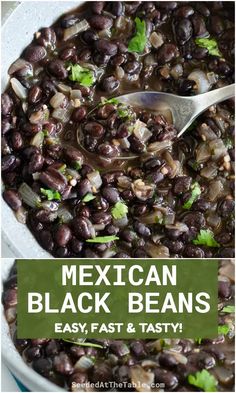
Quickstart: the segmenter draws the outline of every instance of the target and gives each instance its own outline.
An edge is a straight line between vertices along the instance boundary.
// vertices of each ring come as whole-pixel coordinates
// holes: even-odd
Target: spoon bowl
[[[182,136],[184,132],[188,129],[194,120],[204,111],[211,106],[218,103],[233,97],[235,93],[235,84],[233,84],[202,94],[188,97],[178,96],[173,94],[153,91],[144,91],[125,94],[117,97],[119,103],[136,108],[145,109],[152,113],[164,115],[168,122],[174,124],[174,125],[178,132],[178,137]],[[136,159],[138,155],[130,155],[124,156],[120,155],[120,156],[110,158],[109,161],[118,160],[129,160]],[[87,151],[81,142],[83,141],[83,134],[81,129],[79,128],[77,132],[77,141],[83,150]]]

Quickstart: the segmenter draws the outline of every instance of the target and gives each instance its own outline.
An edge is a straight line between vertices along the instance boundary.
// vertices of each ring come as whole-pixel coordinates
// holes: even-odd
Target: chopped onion
[[[63,93],[57,92],[58,93],[54,94],[50,101],[50,105],[55,109],[55,108],[64,107],[66,103],[67,100],[66,99],[65,95]]]
[[[64,123],[68,122],[69,121],[73,110],[73,106],[69,106],[66,108],[56,108],[52,113],[52,117]]]
[[[99,171],[94,171],[92,172],[87,174],[87,177],[92,185],[93,186],[96,188],[97,191],[101,186],[102,184],[102,179],[100,175]]]
[[[83,20],[70,27],[65,29],[64,32],[64,40],[67,40],[71,38],[77,34],[84,31],[89,29],[89,24],[84,18]]]
[[[137,391],[142,392],[149,392],[152,390],[151,386],[153,385],[155,377],[154,378],[154,373],[147,371],[146,371],[139,365],[135,365],[130,368],[130,376],[132,384],[135,386]]]
[[[196,84],[197,88],[196,92],[197,94],[201,94],[206,92],[210,90],[211,85],[208,79],[206,74],[202,70],[198,70],[198,69],[191,72],[188,77],[189,80],[193,80]]]
[[[59,205],[57,202],[53,201],[50,201],[46,200],[41,203],[41,207],[47,210],[54,211],[54,212],[58,210]]]
[[[156,49],[160,47],[164,42],[163,37],[161,33],[158,33],[154,31],[155,32],[152,32],[149,38],[149,40],[152,46]]]
[[[118,139],[119,143],[119,145],[120,145],[122,149],[127,149],[128,151],[130,147],[130,143],[128,139],[129,138],[120,138],[122,139]]]
[[[209,147],[211,151],[212,155],[212,159],[215,161],[220,160],[218,159],[224,157],[227,153],[227,149],[225,145],[221,139],[216,139],[214,140],[209,142]]]
[[[187,364],[188,360],[187,357],[186,357],[180,353],[177,352],[172,349],[168,350],[164,350],[163,352],[167,354],[169,354],[175,357],[176,361],[181,364]],[[181,345],[180,348],[181,349],[182,349]]]
[[[219,227],[221,223],[221,220],[219,216],[213,212],[209,214],[207,218],[207,224],[211,226],[211,227],[215,229]]]
[[[182,64],[179,63],[172,67],[171,71],[170,69],[170,74],[173,78],[177,80],[178,79],[183,75],[183,68]]]
[[[102,258],[112,258],[116,253],[116,251],[111,249],[107,249],[107,251],[106,249],[102,256]]]
[[[177,230],[184,233],[184,232],[188,232],[188,230],[189,230],[187,225],[185,223],[179,222],[177,222],[173,225],[166,225],[166,228],[169,229]]]
[[[214,163],[209,163],[208,165],[201,170],[200,174],[201,176],[206,178],[208,179],[212,179],[217,176],[218,166]]]
[[[49,111],[46,105],[42,105],[44,106],[39,110],[35,112],[33,112],[29,118],[30,123],[35,124],[39,124],[39,123],[43,124],[48,122],[49,115]]]
[[[66,207],[62,206],[58,208],[57,215],[61,222],[64,223],[69,223],[73,218],[72,214],[69,211]]]
[[[155,142],[148,145],[147,150],[150,152],[158,152],[162,150],[170,148],[172,145],[172,141],[168,140],[160,142]]]
[[[205,123],[204,123],[198,128],[198,132],[200,136],[201,136],[204,141],[207,140],[213,140],[217,138],[217,137],[213,130]]]
[[[72,100],[77,99],[81,100],[82,98],[81,90],[77,89],[73,89],[75,90],[71,90],[70,95],[70,97]]]
[[[172,210],[168,211],[164,218],[164,222],[166,225],[170,225],[174,224],[175,220],[175,215],[174,211],[170,211]]]
[[[76,371],[78,370],[84,372],[82,371],[86,371],[94,366],[94,362],[91,357],[83,356],[75,363],[74,368],[75,372]]]
[[[24,100],[27,98],[27,89],[23,86],[19,80],[15,78],[11,78],[10,81],[12,88],[19,99]]]
[[[6,319],[9,324],[13,323],[16,319],[16,307],[10,307],[6,309],[5,313]]]
[[[218,79],[215,73],[213,72],[208,72],[207,75],[207,77],[211,85],[212,85],[217,82],[217,78]]]
[[[196,160],[198,163],[202,163],[207,161],[211,156],[211,154],[209,148],[209,144],[204,142],[202,143],[200,143],[196,149]]]
[[[156,245],[152,243],[148,243],[146,249],[148,255],[152,258],[169,258],[170,254],[169,255],[169,250],[166,246],[162,245]]]
[[[219,180],[215,180],[211,182],[210,183],[208,189],[208,198],[213,202],[217,200],[220,197],[224,190],[224,187],[221,181]]]
[[[40,148],[41,147],[42,147],[44,139],[44,135],[43,131],[38,132],[32,139],[31,138],[30,145],[32,145]]]
[[[32,190],[32,189],[28,184],[24,183],[22,183],[18,190],[21,197],[24,202],[25,203],[29,206],[33,208],[38,207],[38,206],[41,202],[41,200],[38,194]]]
[[[161,223],[163,220],[163,215],[161,211],[154,211],[151,213],[147,214],[140,217],[139,216],[139,221],[143,223],[144,224],[154,224]]]
[[[27,210],[25,208],[21,206],[15,213],[15,215],[19,223],[20,222],[22,224],[26,224],[27,216]]]
[[[122,188],[123,189],[130,189],[131,187],[131,179],[127,176],[119,176],[117,179],[117,183],[118,187]]]
[[[18,71],[22,70],[25,66],[29,71],[29,73],[27,74],[32,75],[33,73],[33,69],[31,63],[30,63],[25,60],[21,58],[19,58],[12,64],[8,70],[8,74],[11,75]]]
[[[152,135],[152,133],[147,129],[146,124],[142,122],[138,119],[135,123],[133,129],[133,133],[140,141],[145,143]]]
[[[138,199],[145,201],[153,196],[155,187],[153,184],[146,184],[140,179],[138,179],[134,181],[131,186],[132,188],[134,193]]]
[[[59,90],[63,93],[66,94],[70,94],[71,90],[72,90],[70,86],[60,83],[58,85]]]
[[[95,230],[97,231],[101,231],[104,230],[106,225],[103,223],[99,224],[95,224],[93,225]]]

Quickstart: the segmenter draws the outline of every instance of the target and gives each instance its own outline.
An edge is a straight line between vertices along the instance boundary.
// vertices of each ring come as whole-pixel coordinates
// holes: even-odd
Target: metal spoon
[[[197,117],[200,114],[212,105],[219,103],[233,97],[235,93],[235,83],[206,93],[188,97],[178,96],[173,94],[151,91],[136,92],[116,97],[119,102],[132,107],[146,109],[151,112],[162,114],[164,114],[168,121],[173,124],[178,131],[178,137],[180,137],[188,128]],[[130,155],[125,157],[124,156],[112,157],[111,160],[122,160],[133,159],[139,156]],[[78,130],[78,142],[82,148],[86,150],[80,143],[80,133]]]

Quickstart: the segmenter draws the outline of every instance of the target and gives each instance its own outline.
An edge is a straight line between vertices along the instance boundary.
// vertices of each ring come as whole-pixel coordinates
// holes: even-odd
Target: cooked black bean
[[[116,188],[108,186],[107,186],[102,189],[102,194],[103,196],[109,203],[114,204],[120,200],[120,198],[118,190]]]
[[[101,15],[95,15],[91,17],[90,16],[89,22],[91,27],[95,29],[96,30],[100,30],[109,29],[112,27],[113,23],[112,19],[108,17]]]
[[[59,79],[66,79],[68,75],[68,71],[66,69],[64,65],[64,62],[60,60],[51,60],[48,65],[48,69],[51,74]]]
[[[7,203],[13,210],[17,210],[21,207],[22,203],[21,199],[17,191],[9,189],[8,189],[3,192],[3,197],[4,199]]]
[[[117,45],[110,42],[109,40],[105,39],[97,39],[95,43],[95,47],[97,51],[102,53],[106,55],[112,56],[116,55],[117,51]]]
[[[47,53],[46,49],[42,46],[38,45],[31,45],[25,50],[24,54],[24,58],[30,62],[33,63],[38,62],[46,57]]]
[[[3,115],[9,115],[11,112],[13,108],[13,102],[11,98],[8,94],[5,93],[1,95],[1,110]]]
[[[71,224],[72,224],[72,228],[74,231],[74,235],[80,239],[86,239],[84,240],[91,238],[94,232],[93,226],[91,222],[91,221],[84,217],[78,217],[74,218]]]

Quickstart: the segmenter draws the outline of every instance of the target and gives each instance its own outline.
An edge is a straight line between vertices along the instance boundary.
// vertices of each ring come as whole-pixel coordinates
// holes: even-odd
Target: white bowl
[[[20,55],[23,50],[31,41],[35,32],[41,28],[49,26],[62,14],[80,5],[83,1],[58,1],[54,2],[30,1],[20,3],[3,25],[2,32],[2,74],[1,83],[3,92],[9,80],[8,73],[8,68]],[[32,258],[52,258],[52,256],[39,245],[27,227],[17,221],[13,212],[6,203],[2,199],[2,228],[3,240],[15,257]]]
[[[32,369],[25,363],[20,355],[16,349],[11,338],[9,331],[9,327],[7,322],[5,318],[3,305],[1,305],[1,337],[2,359],[4,363],[16,378],[26,387],[31,391],[36,392],[65,392],[65,390],[47,380]],[[2,281],[6,280],[8,276],[10,270],[14,262],[14,259],[2,259],[1,267],[2,275]]]

